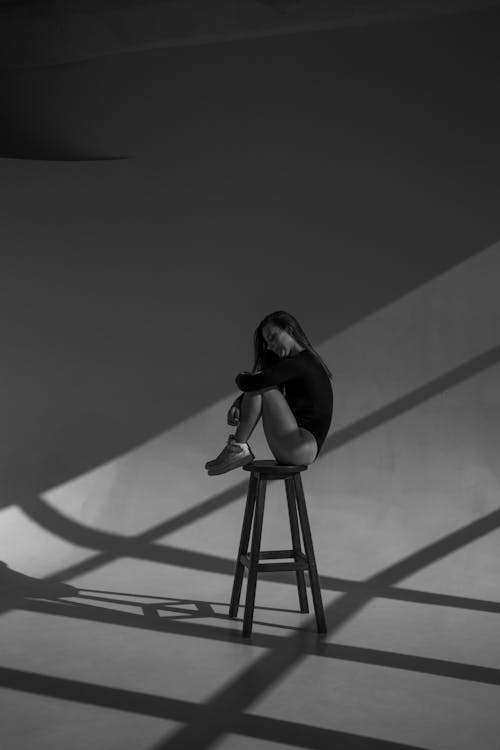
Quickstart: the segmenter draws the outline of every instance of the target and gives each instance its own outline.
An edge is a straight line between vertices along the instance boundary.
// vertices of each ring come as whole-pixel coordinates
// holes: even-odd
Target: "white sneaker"
[[[210,476],[226,473],[231,470],[245,465],[253,461],[255,457],[247,443],[240,444],[235,441],[234,435],[230,435],[226,445],[217,458],[206,463],[205,468],[207,469]]]

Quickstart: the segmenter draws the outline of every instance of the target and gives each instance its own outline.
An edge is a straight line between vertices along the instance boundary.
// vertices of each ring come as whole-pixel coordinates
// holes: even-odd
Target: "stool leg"
[[[252,629],[254,607],[258,570],[260,548],[262,532],[264,509],[266,486],[266,480],[259,478],[257,482],[255,510],[250,558],[250,564],[247,581],[246,599],[243,628],[243,637],[250,637]]]
[[[298,522],[295,489],[292,477],[287,477],[285,481],[288,508],[292,541],[293,550],[296,554],[302,552]],[[300,610],[303,613],[309,613],[304,571],[302,570],[296,570],[296,577],[299,600]]]
[[[229,614],[231,618],[237,618],[244,573],[244,566],[240,559],[242,554],[248,553],[248,546],[255,505],[257,484],[257,478],[251,473],[248,486],[246,503],[243,520],[239,546],[235,569],[233,585]]]
[[[295,487],[298,509],[304,542],[305,552],[308,559],[309,574],[318,632],[323,633],[327,633],[326,623],[321,594],[313,546],[312,538],[306,506],[302,483],[300,474],[295,474],[293,478]]]

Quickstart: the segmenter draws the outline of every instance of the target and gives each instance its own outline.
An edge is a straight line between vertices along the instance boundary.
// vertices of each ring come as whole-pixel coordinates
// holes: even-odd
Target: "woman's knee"
[[[287,429],[298,426],[294,415],[282,392],[277,387],[273,387],[260,392],[262,396],[262,406],[263,412],[271,423],[277,427],[280,426]]]
[[[262,409],[262,398],[260,393],[253,393],[247,392],[243,394],[243,398],[241,404],[241,409],[243,413],[260,413]]]

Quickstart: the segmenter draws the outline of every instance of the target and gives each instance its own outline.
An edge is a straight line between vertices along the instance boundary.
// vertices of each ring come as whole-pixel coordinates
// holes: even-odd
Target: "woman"
[[[268,315],[261,321],[254,334],[255,363],[252,373],[242,372],[236,378],[236,384],[243,392],[230,407],[228,414],[228,424],[236,427],[235,434],[229,436],[227,444],[218,457],[205,465],[209,475],[219,475],[255,460],[248,441],[258,421],[262,416],[264,432],[271,451],[278,463],[309,465],[316,459],[327,435],[332,420],[333,398],[331,382],[331,372],[311,344],[297,320],[291,315],[283,311],[277,311]]]

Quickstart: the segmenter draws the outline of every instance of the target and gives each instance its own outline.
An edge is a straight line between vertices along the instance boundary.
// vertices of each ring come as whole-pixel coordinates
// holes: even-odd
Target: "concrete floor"
[[[227,613],[247,475],[240,471],[211,479],[201,468],[220,448],[225,437],[224,415],[231,395],[131,452],[24,503],[1,510],[0,541],[3,550],[0,684],[1,750],[39,750],[215,748],[233,750],[285,748],[426,748],[430,750],[496,750],[500,747],[500,643],[499,480],[496,450],[500,440],[498,388],[499,355],[493,323],[499,255],[496,245],[331,340],[319,349],[336,367],[337,421],[320,460],[303,475],[328,621],[328,635],[317,636],[313,616],[300,614],[291,574],[268,575],[259,582],[252,640],[241,639],[241,620],[228,620]],[[419,336],[414,334],[406,352],[401,342],[416,308],[433,311],[435,326],[464,332],[447,351],[405,371],[414,381],[405,383],[397,364],[408,360]],[[277,483],[268,488],[263,547],[289,545],[283,490]],[[462,295],[472,299],[480,283],[482,304],[476,306],[476,330],[461,328],[459,317],[468,315]],[[370,356],[371,369],[363,385],[357,356]],[[269,457],[260,432],[252,443],[260,457]],[[438,300],[446,299],[446,315],[440,315]],[[390,384],[381,367],[398,376]],[[381,386],[370,394],[369,383]]]

